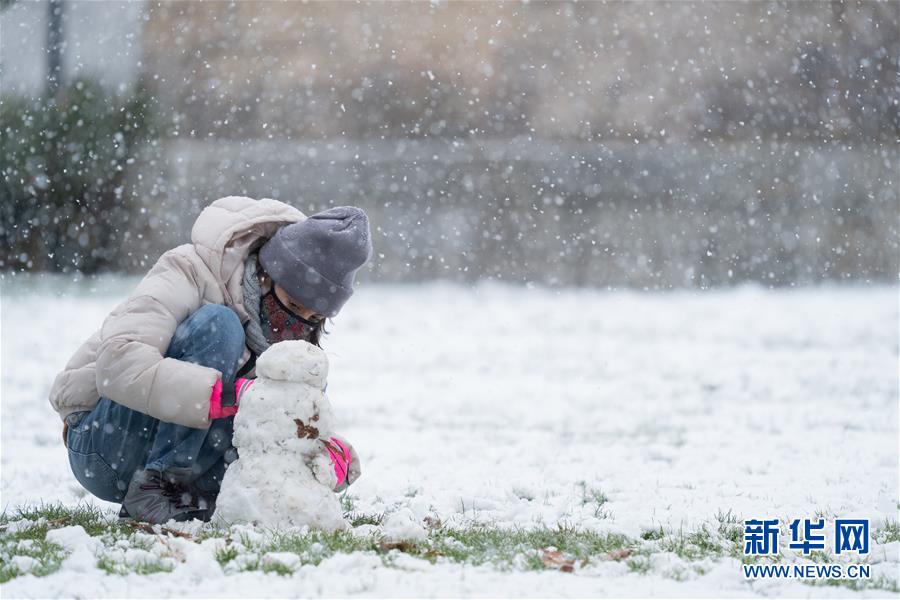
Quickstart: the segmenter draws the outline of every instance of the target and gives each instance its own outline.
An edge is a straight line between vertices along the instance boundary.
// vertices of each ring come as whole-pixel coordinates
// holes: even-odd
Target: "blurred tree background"
[[[6,101],[0,107],[0,117],[5,133],[0,144],[4,163],[0,197],[4,244],[9,253],[4,263],[7,268],[49,271],[79,271],[87,273],[120,268],[127,259],[122,252],[122,244],[133,235],[141,235],[147,227],[140,219],[142,205],[132,189],[126,185],[125,172],[133,158],[136,144],[145,141],[152,128],[146,117],[153,114],[148,100],[142,93],[124,99],[110,94],[95,81],[78,79],[52,100],[41,97],[34,100],[17,98]]]
[[[3,159],[4,269],[141,272],[164,250],[188,240],[191,222],[205,205],[224,194],[279,198],[309,213],[335,204],[357,204],[372,216],[377,256],[364,276],[383,281],[494,279],[555,285],[626,286],[651,289],[724,285],[750,280],[770,285],[808,284],[828,280],[895,281],[898,270],[898,141],[900,137],[900,5],[893,2],[400,3],[190,2],[95,3],[58,0],[6,6],[0,16]],[[54,4],[58,6],[62,29],[62,72],[61,92],[36,91],[25,82],[31,59],[52,57]],[[102,20],[96,4],[131,15]],[[109,42],[106,51],[90,65],[90,46]],[[128,69],[115,71],[109,56],[121,56]],[[28,51],[27,35],[47,40]],[[66,83],[67,56],[69,66],[80,78]]]

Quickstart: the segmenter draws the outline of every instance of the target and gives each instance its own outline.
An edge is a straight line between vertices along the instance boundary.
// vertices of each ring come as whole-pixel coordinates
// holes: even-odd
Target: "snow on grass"
[[[434,520],[426,521],[427,535],[420,539],[399,540],[386,537],[380,527],[366,523],[349,531],[269,530],[239,525],[230,527],[197,523],[151,526],[121,521],[93,505],[82,503],[71,508],[59,504],[22,509],[0,516],[0,584],[27,577],[67,576],[66,565],[83,572],[117,576],[174,573],[199,564],[211,570],[210,574],[224,577],[253,572],[291,577],[306,567],[315,567],[339,555],[361,554],[382,568],[426,570],[431,566],[446,564],[490,567],[502,572],[548,571],[584,575],[619,574],[656,575],[676,582],[699,578],[723,564],[736,564],[743,558],[740,521],[729,513],[716,515],[715,522],[690,532],[650,529],[637,539],[562,525],[506,529],[479,523],[450,527]],[[889,575],[891,564],[867,582],[844,581],[832,583],[849,589],[897,591],[897,581]],[[896,544],[896,522],[887,522],[875,531],[875,555]],[[823,555],[811,557],[804,562],[834,562],[836,558]],[[25,579],[26,587],[5,588],[11,592],[26,592],[32,580]]]
[[[534,289],[489,285],[363,286],[332,325],[324,345],[331,362],[329,391],[340,429],[361,453],[363,474],[341,501],[353,531],[343,534],[186,524],[150,531],[114,521],[118,506],[89,499],[71,475],[60,437],[61,424],[45,399],[54,374],[135,282],[114,278],[72,284],[61,279],[6,277],[2,282],[2,381],[0,570],[4,597],[70,597],[75,573],[84,596],[555,596],[653,595],[708,596],[896,596],[898,559],[897,412],[897,289],[893,287],[650,293]],[[785,538],[790,518],[872,518],[872,580],[811,583],[781,580],[744,580],[740,571],[743,518],[780,518]],[[775,560],[791,563],[859,560],[827,555],[798,556],[785,547]]]

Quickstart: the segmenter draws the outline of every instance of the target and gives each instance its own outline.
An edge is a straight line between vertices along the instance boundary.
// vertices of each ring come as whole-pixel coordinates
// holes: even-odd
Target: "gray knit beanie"
[[[334,317],[352,294],[355,272],[371,258],[372,250],[368,219],[364,211],[355,207],[341,206],[328,209],[310,216],[304,221],[282,227],[260,248],[259,261],[266,272],[294,299],[308,308],[329,317]]]

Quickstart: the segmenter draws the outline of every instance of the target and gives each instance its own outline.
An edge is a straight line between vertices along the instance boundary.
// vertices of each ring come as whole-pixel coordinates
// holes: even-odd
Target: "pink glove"
[[[238,378],[233,385],[233,392],[230,387],[223,389],[223,385],[221,380],[217,380],[213,388],[210,400],[209,416],[210,420],[218,419],[233,416],[238,410],[240,396],[254,383],[254,380],[245,378]]]
[[[342,438],[334,436],[327,440],[322,440],[333,464],[337,481],[334,491],[339,492],[344,490],[360,476],[361,472],[358,455],[352,445]]]

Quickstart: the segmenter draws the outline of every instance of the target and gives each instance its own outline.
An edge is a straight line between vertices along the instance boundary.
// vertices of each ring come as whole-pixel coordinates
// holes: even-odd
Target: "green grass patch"
[[[666,535],[665,529],[661,526],[653,529],[643,531],[640,538],[646,541],[651,541],[663,539]]]
[[[654,571],[653,554],[671,551],[688,563],[665,575],[678,580],[706,570],[705,561],[732,557],[744,562],[755,562],[759,557],[743,557],[743,520],[730,512],[719,512],[712,519],[692,530],[673,530],[660,526],[643,531],[639,538],[585,530],[567,525],[504,528],[482,523],[448,525],[432,515],[424,520],[428,532],[424,540],[386,541],[376,529],[368,536],[352,529],[336,532],[301,532],[227,527],[210,522],[189,535],[165,528],[153,528],[118,522],[116,517],[88,503],[71,507],[55,504],[26,507],[0,514],[0,584],[27,573],[40,577],[57,571],[69,552],[45,539],[49,530],[77,524],[99,541],[96,566],[109,575],[147,575],[172,571],[184,557],[169,547],[170,536],[178,536],[197,544],[210,539],[218,540],[209,549],[225,572],[259,571],[288,576],[300,565],[317,565],[333,555],[361,552],[377,556],[390,568],[401,554],[432,562],[448,562],[470,565],[488,565],[501,570],[573,570],[598,561],[621,561],[631,573],[646,574]],[[347,519],[355,527],[381,524],[385,515],[358,512],[355,498],[345,493],[340,499]],[[852,589],[882,589],[897,592],[897,581],[884,576],[867,581],[831,580],[814,584],[843,586]],[[874,540],[883,544],[900,540],[900,524],[890,519],[874,531]],[[583,506],[602,507],[608,500],[603,492],[584,485],[582,489]],[[812,555],[810,559],[828,561],[833,557]],[[764,558],[778,563],[782,556]]]
[[[671,552],[688,561],[695,561],[710,558],[719,558],[732,557],[740,560],[744,559],[743,548],[743,522],[741,518],[730,511],[724,512],[718,511],[712,520],[691,531],[685,531],[682,527],[677,531],[672,531],[660,526],[643,532],[640,537],[647,542],[655,543],[660,550]]]
[[[882,590],[894,593],[900,593],[900,584],[897,580],[883,574],[869,579],[837,579],[803,580],[802,583],[814,587],[839,587],[849,589],[855,591],[878,590]]]
[[[474,565],[493,564],[496,568],[533,570],[566,569],[600,560],[624,560],[632,571],[643,573],[650,571],[650,550],[642,547],[649,541],[687,557],[702,557],[722,553],[724,537],[709,529],[677,536],[665,532],[662,528],[644,533],[642,541],[619,535],[588,531],[565,525],[510,529],[481,524],[447,526],[436,519],[427,521],[429,535],[422,541],[387,542],[379,534],[361,535],[352,531],[299,533],[295,532],[262,531],[259,537],[245,531],[237,532],[217,524],[207,524],[189,538],[197,543],[210,539],[222,540],[213,553],[226,572],[260,570],[285,575],[293,571],[292,561],[265,560],[267,553],[288,553],[297,557],[297,564],[314,565],[338,553],[368,552],[380,556],[388,567],[400,552],[429,562],[446,561]],[[147,535],[143,527],[121,522],[90,503],[69,507],[57,504],[26,507],[0,514],[0,526],[10,530],[0,532],[0,548],[3,557],[32,556],[38,563],[30,563],[30,571],[38,576],[55,572],[67,554],[64,549],[46,541],[47,531],[56,528],[78,524],[101,542],[96,566],[111,575],[137,574],[142,575],[171,571],[179,559],[160,553],[159,541],[174,533],[163,529],[161,535]],[[356,512],[356,500],[346,493],[341,499],[345,515],[353,526],[381,524],[385,515]],[[599,507],[608,502],[604,493],[585,486],[582,493],[585,502]],[[0,580],[7,581],[22,574],[16,564],[8,560],[0,565]],[[145,550],[145,561],[130,555],[127,565],[124,560],[125,549]],[[723,527],[731,523],[731,519],[722,519]],[[28,524],[13,523],[24,519]]]
[[[216,550],[215,557],[220,566],[224,567],[225,565],[238,557],[240,553],[238,549],[234,546],[225,546]]]
[[[97,561],[97,567],[104,571],[110,575],[125,575],[133,573],[140,575],[148,575],[163,572],[171,572],[175,566],[169,561],[164,561],[157,557],[148,557],[144,560],[135,561],[130,563],[123,562],[120,558],[109,555],[100,555]]]
[[[281,563],[275,562],[270,562],[262,565],[261,570],[267,573],[275,573],[284,576],[288,576],[293,574],[293,569],[290,567]]]
[[[872,538],[879,544],[885,544],[900,541],[900,521],[893,519],[886,519],[881,527],[876,528]]]
[[[350,494],[345,492],[340,498],[341,504],[345,518],[350,523],[351,527],[357,527],[363,525],[373,525],[378,526],[383,522],[384,514],[368,513],[363,513],[356,511],[355,497]]]
[[[720,509],[715,516],[716,523],[716,532],[723,541],[723,545],[728,555],[737,558],[743,557],[744,527],[742,518],[733,514],[731,510],[723,513]]]
[[[697,530],[686,533],[681,529],[676,533],[665,536],[660,541],[661,549],[671,552],[686,560],[700,560],[711,557],[722,557],[728,555],[728,549],[724,539],[714,530],[705,525],[701,525]]]
[[[491,564],[503,569],[518,567],[528,570],[557,569],[559,565],[543,560],[542,552],[549,549],[559,552],[572,562],[606,559],[609,553],[634,548],[638,542],[619,535],[595,533],[562,526],[554,528],[541,527],[533,529],[505,529],[481,525],[468,527],[439,527],[432,529],[426,540],[416,541],[388,542],[376,535],[368,536],[353,535],[352,531],[295,533],[291,532],[275,533],[263,543],[239,539],[217,550],[216,557],[223,568],[234,561],[234,570],[268,570],[279,573],[292,571],[283,565],[275,566],[259,560],[246,560],[242,555],[264,556],[269,552],[292,553],[298,557],[300,564],[318,565],[321,561],[337,553],[370,552],[380,555],[388,565],[397,551],[432,562],[442,560],[473,565]]]
[[[510,530],[480,526],[464,528],[442,528],[429,535],[430,549],[436,556],[445,556],[457,562],[476,564],[491,563],[511,566],[518,555],[534,556],[542,549],[552,548],[577,561],[596,559],[612,552],[634,548],[638,543],[618,534],[604,534],[562,526],[554,528],[518,529]]]
[[[626,560],[626,564],[630,572],[641,574],[647,574],[651,569],[651,563],[649,557],[645,556],[637,556],[637,557]]]
[[[591,506],[593,509],[593,514],[595,518],[602,519],[609,518],[612,512],[602,507],[609,501],[609,497],[599,488],[589,487],[586,481],[579,481],[577,485],[581,488],[581,506]]]
[[[79,504],[74,507],[68,507],[58,503],[54,504],[43,504],[20,507],[13,512],[3,511],[0,521],[2,525],[7,526],[16,521],[27,520],[35,523],[25,529],[19,528],[13,535],[18,539],[42,539],[49,530],[61,527],[78,525],[82,526],[89,535],[96,535],[108,527],[108,521],[104,516],[102,510],[91,504]]]
[[[20,543],[21,540],[10,544],[5,538],[0,540],[0,556],[5,557],[0,563],[0,583],[5,583],[25,573],[16,565],[5,558],[15,556],[24,556],[32,558],[35,562],[27,572],[37,577],[48,575],[58,570],[62,562],[69,554],[65,549],[58,545],[42,540],[25,539],[26,543]]]
[[[0,565],[0,584],[25,574],[12,560],[13,556],[31,557],[37,561],[26,572],[38,577],[47,575],[57,571],[69,552],[60,546],[45,540],[49,530],[70,526],[80,526],[92,537],[100,537],[109,542],[125,538],[130,547],[150,546],[146,543],[135,538],[136,528],[128,523],[119,523],[116,517],[105,513],[101,508],[89,503],[81,503],[73,507],[58,503],[41,504],[20,507],[12,511],[4,510],[0,515],[0,556],[4,557]]]
[[[346,517],[352,527],[357,527],[363,525],[373,525],[377,526],[382,524],[384,518],[384,514],[362,513],[350,513],[344,516]]]
[[[68,551],[56,544],[46,541],[46,533],[52,529],[68,526],[81,525],[90,535],[96,535],[104,531],[107,526],[102,510],[91,504],[80,504],[74,507],[67,507],[58,503],[18,507],[13,511],[4,510],[0,515],[0,555],[3,559],[0,563],[0,584],[26,573],[11,559],[16,556],[33,558],[35,562],[31,562],[26,571],[34,576],[41,577],[57,571],[63,561],[68,555]]]
[[[317,565],[323,560],[338,553],[350,553],[358,551],[372,551],[378,549],[378,540],[372,536],[361,537],[355,536],[350,531],[324,532],[315,531],[306,534],[276,533],[264,544],[259,549],[260,554],[271,552],[288,552],[298,555],[303,564]]]
[[[347,492],[346,492],[340,496],[340,500],[342,509],[345,514],[355,512],[355,497]]]

